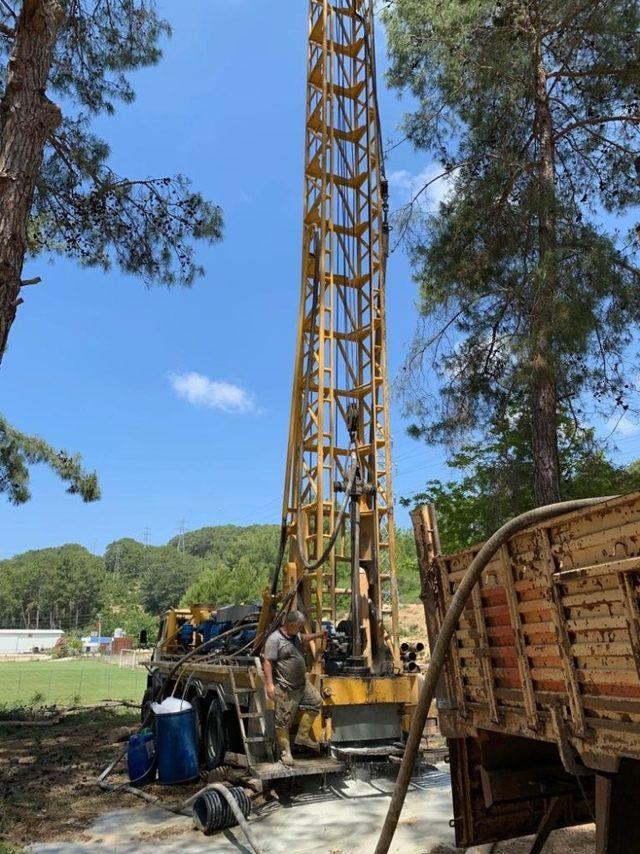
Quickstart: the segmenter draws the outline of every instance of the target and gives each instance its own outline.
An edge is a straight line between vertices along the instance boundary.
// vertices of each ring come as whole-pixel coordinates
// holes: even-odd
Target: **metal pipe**
[[[352,657],[357,658],[362,656],[361,622],[360,581],[360,512],[359,499],[358,495],[352,495],[350,513],[351,541],[351,576],[351,610],[352,632]]]
[[[615,496],[604,498],[585,499],[563,502],[536,508],[510,520],[491,536],[477,553],[459,584],[442,622],[415,710],[393,793],[374,854],[387,854],[395,833],[413,771],[423,731],[435,693],[436,686],[450,649],[450,643],[465,605],[483,571],[498,550],[503,545],[515,534],[532,525],[539,524],[561,514],[573,512],[609,500]]]

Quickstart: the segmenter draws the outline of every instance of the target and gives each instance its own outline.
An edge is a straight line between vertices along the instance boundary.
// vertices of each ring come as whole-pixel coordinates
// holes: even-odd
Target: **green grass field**
[[[134,670],[98,661],[84,659],[77,661],[33,661],[0,663],[0,705],[7,707],[23,705],[45,705],[49,704],[68,705],[72,703],[94,704],[106,699],[140,701],[146,686],[146,669],[138,667]]]

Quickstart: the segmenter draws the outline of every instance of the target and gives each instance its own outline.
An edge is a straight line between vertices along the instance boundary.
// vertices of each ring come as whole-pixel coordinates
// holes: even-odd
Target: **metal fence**
[[[103,654],[100,659],[108,663],[123,668],[134,669],[142,666],[146,663],[150,662],[151,658],[151,650],[141,650],[127,649],[111,654]]]
[[[28,705],[51,705],[92,704],[107,700],[127,700],[139,703],[146,686],[147,671],[140,665],[119,667],[101,659],[80,658],[76,660],[20,661],[0,662],[0,706],[9,707]]]

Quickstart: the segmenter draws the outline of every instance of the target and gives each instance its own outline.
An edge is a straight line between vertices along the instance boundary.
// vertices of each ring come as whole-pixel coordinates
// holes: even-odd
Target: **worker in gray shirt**
[[[287,614],[283,625],[269,636],[264,647],[263,662],[267,695],[275,704],[275,716],[276,738],[281,754],[281,761],[287,765],[295,764],[291,754],[289,730],[299,708],[303,711],[298,728],[295,743],[319,752],[319,746],[311,737],[311,726],[321,707],[321,697],[318,691],[307,679],[303,643],[325,637],[327,632],[302,633],[305,617],[300,611],[293,610]]]

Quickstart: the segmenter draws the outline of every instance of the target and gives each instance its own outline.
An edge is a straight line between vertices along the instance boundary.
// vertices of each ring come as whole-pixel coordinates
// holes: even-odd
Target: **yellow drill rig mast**
[[[397,658],[397,606],[391,478],[385,323],[385,267],[388,239],[387,194],[376,92],[374,30],[372,0],[310,0],[305,151],[305,184],[301,296],[282,520],[289,539],[289,558],[284,575],[284,592],[297,588],[304,611],[318,621],[337,621],[340,614],[350,610],[352,649],[344,671],[356,674],[389,672]]]
[[[226,761],[249,768],[253,776],[264,779],[333,772],[343,765],[326,755],[289,768],[273,760],[273,716],[266,693],[260,654],[265,639],[291,608],[301,608],[309,621],[327,628],[328,639],[313,650],[310,677],[323,700],[311,732],[321,748],[337,756],[398,753],[397,743],[409,726],[417,697],[417,673],[404,672],[398,649],[397,604],[391,482],[384,292],[387,245],[387,199],[375,83],[375,56],[372,0],[310,0],[306,118],[302,283],[286,468],[280,555],[262,605],[198,605],[169,611],[164,619],[145,703],[161,689],[187,698],[197,711],[205,763],[210,769]]]

